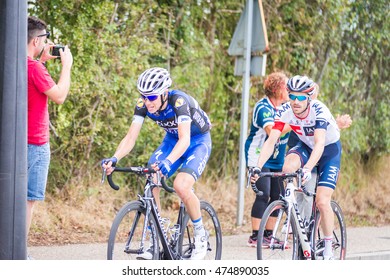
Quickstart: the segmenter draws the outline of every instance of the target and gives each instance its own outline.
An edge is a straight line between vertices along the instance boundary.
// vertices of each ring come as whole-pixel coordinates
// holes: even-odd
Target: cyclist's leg
[[[296,171],[306,163],[308,159],[309,154],[306,148],[306,146],[302,145],[302,142],[298,142],[298,144],[294,147],[289,150],[285,158],[285,161],[283,167],[283,172],[291,173]]]
[[[222,251],[222,235],[221,226],[216,212],[212,206],[206,201],[201,201],[200,204],[202,219],[204,227],[207,229],[208,237],[207,247],[207,251],[206,255],[203,259],[213,260],[217,260],[221,259]],[[184,259],[188,259],[190,258],[195,247],[194,239],[194,228],[188,213],[184,214],[183,221],[181,224],[181,232],[179,236],[178,245],[180,256]]]
[[[295,146],[289,150],[286,156],[285,161],[283,167],[283,172],[291,173],[296,171],[301,167],[305,165],[308,160],[310,153],[306,145],[305,145],[300,141],[299,141],[296,146]],[[303,206],[301,206],[303,201],[303,195],[298,194],[300,195],[296,195],[297,203],[299,207],[299,211],[301,211]],[[287,229],[288,228],[284,229],[286,231]],[[290,233],[291,229],[289,229]]]
[[[193,190],[193,186],[202,174],[211,153],[211,138],[209,133],[196,136],[191,140],[190,146],[181,158],[182,165],[174,181],[174,187],[176,192],[186,206],[186,210],[193,221],[201,218],[200,213],[200,205],[199,200]]]
[[[186,210],[193,222],[195,234],[195,249],[192,253],[191,259],[203,259],[207,252],[207,234],[203,226],[202,217],[200,209],[200,203],[198,198],[194,192],[193,189],[194,184],[201,175],[210,156],[211,150],[211,138],[209,133],[203,135],[199,135],[191,139],[191,143],[185,154],[181,158],[183,164],[174,182],[174,188],[176,192],[186,206]]]
[[[308,196],[303,193],[300,193],[296,198],[298,206],[299,211],[303,220],[308,222],[310,219],[312,212],[313,198],[312,196]],[[315,192],[316,183],[317,179],[317,167],[315,167],[312,171],[312,176],[308,183],[305,185],[305,189],[310,192],[313,193]]]
[[[333,211],[330,204],[332,195],[334,191],[333,189],[326,186],[318,186],[317,191],[316,200],[316,204],[320,212],[321,216],[321,227],[326,237],[327,236],[332,236],[333,226],[334,222],[334,218]]]
[[[318,172],[320,175],[317,189],[316,202],[317,208],[319,209],[321,217],[321,227],[324,233],[325,245],[324,258],[332,256],[332,246],[334,219],[333,211],[331,205],[331,198],[337,183],[338,176],[340,168],[341,148],[340,141],[325,147],[322,158],[320,160],[318,166]]]
[[[173,186],[177,194],[186,206],[186,210],[190,216],[192,220],[196,220],[200,218],[200,203],[198,198],[194,192],[192,191],[195,181],[194,177],[187,173],[183,172],[179,172],[177,175],[173,184]]]
[[[298,140],[297,145],[290,149],[287,154],[288,158],[286,156],[285,165],[283,168],[283,172],[294,172],[300,167],[304,166],[308,159],[308,155],[307,150],[303,144]],[[303,219],[309,220],[311,215],[312,201],[312,197],[307,196],[303,194],[297,194],[296,198],[300,213]],[[305,186],[308,191],[314,192],[316,181],[316,167],[312,171],[312,177],[310,181]],[[299,158],[301,165],[297,164]],[[297,156],[292,156],[291,154],[295,154]]]
[[[324,259],[329,259],[333,258],[332,246],[333,238],[334,215],[331,206],[331,197],[334,191],[334,190],[326,186],[326,187],[322,186],[318,186],[317,189],[316,200],[316,204],[320,212],[321,218],[321,228],[324,234],[324,239],[325,243],[324,254],[323,252]]]

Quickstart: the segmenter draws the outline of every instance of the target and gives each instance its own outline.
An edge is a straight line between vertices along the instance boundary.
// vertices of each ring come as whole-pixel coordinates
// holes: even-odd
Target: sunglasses
[[[294,100],[298,99],[298,101],[303,101],[309,98],[307,97],[309,96],[299,96],[291,94],[289,94],[289,99],[293,101],[296,101]]]
[[[50,38],[50,32],[47,32],[47,33],[36,36],[37,37],[43,37]]]
[[[148,99],[149,101],[153,101],[158,100],[156,99],[160,96],[158,95],[153,95],[145,96],[141,94],[141,96],[143,100]]]

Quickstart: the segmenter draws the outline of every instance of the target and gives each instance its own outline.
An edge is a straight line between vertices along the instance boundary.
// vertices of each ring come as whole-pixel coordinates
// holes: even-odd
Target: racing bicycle
[[[190,218],[186,210],[183,202],[181,200],[175,225],[170,225],[169,219],[162,217],[156,203],[153,193],[154,188],[161,187],[168,192],[173,193],[174,189],[167,185],[163,177],[157,172],[151,168],[141,167],[115,167],[114,172],[107,176],[108,184],[115,190],[119,190],[119,186],[114,183],[112,175],[117,172],[123,172],[137,175],[145,178],[146,180],[143,190],[143,194],[138,194],[138,200],[127,202],[117,213],[112,224],[108,240],[107,257],[108,260],[137,260],[148,248],[152,250],[152,259],[157,260],[178,260],[189,259],[194,248],[194,229]],[[207,248],[207,253],[205,259],[221,259],[222,251],[222,235],[221,226],[216,212],[212,206],[206,201],[201,201],[200,204],[203,223],[205,228],[208,232],[209,236]],[[105,172],[103,169],[102,182],[104,182]]]
[[[284,182],[286,186],[285,190],[281,190],[280,199],[273,202],[268,206],[264,213],[260,224],[257,242],[257,259],[262,260],[272,260],[276,259],[295,260],[314,260],[323,259],[324,243],[325,245],[324,236],[320,226],[321,220],[321,216],[315,202],[316,190],[318,183],[318,175],[314,192],[307,191],[302,184],[302,168],[293,173],[273,172],[256,172],[261,177],[266,177],[281,178]],[[346,256],[347,237],[346,232],[346,226],[343,213],[341,208],[336,202],[332,200],[331,205],[334,215],[333,243],[332,243],[334,258],[344,260]],[[311,216],[308,220],[302,218],[296,198],[297,193],[313,197]],[[252,188],[256,194],[261,195],[261,190],[258,190],[255,184],[252,184]],[[249,178],[258,170],[250,169],[248,173]],[[271,236],[265,236],[265,230],[272,231]]]

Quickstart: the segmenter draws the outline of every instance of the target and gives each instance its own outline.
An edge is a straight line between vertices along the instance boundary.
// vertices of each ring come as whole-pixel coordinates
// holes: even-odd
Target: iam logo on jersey
[[[310,136],[314,136],[314,132],[315,128],[314,126],[312,127],[303,127],[305,134],[305,135]]]

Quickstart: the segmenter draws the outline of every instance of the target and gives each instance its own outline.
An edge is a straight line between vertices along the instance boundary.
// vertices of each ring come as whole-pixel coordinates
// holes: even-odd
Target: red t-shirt
[[[44,65],[38,61],[31,59],[33,58],[28,57],[28,144],[43,145],[49,141],[49,124],[48,101],[48,96],[44,93],[56,85]]]

